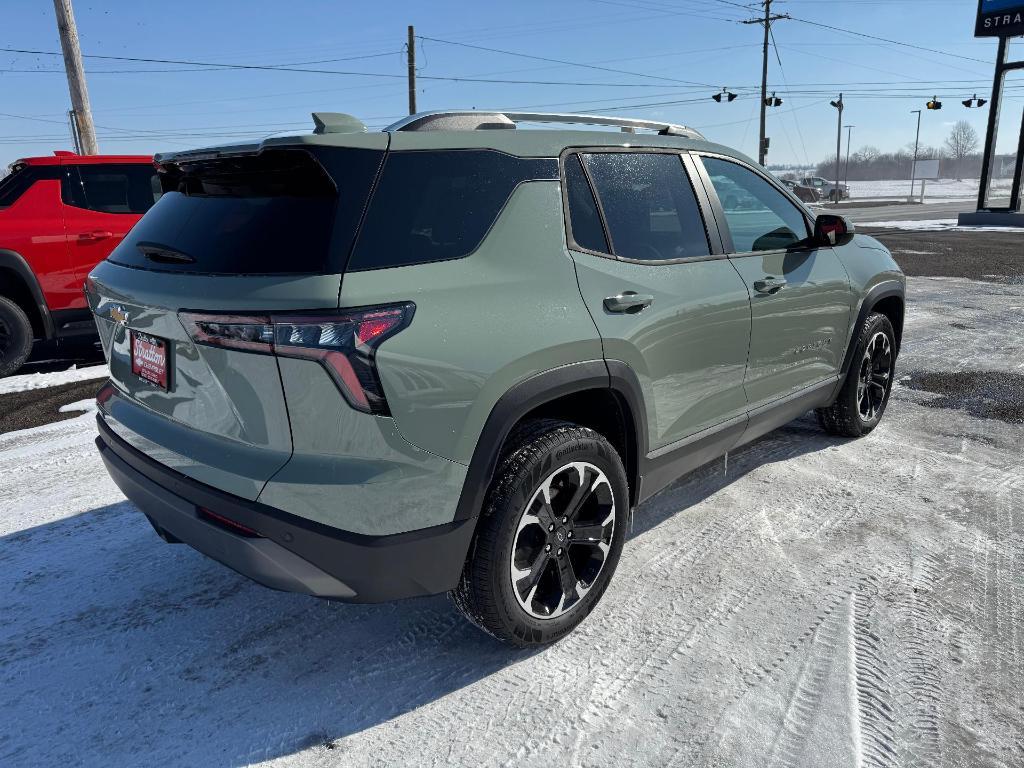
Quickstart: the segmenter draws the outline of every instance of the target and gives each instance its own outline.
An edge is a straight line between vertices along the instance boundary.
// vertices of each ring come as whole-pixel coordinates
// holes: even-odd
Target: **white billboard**
[[[940,161],[937,159],[928,159],[926,160],[917,160],[914,164],[914,178],[921,180],[939,179],[939,167]]]

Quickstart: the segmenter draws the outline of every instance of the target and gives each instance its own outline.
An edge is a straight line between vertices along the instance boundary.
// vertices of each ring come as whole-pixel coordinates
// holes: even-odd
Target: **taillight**
[[[378,415],[390,415],[375,363],[375,352],[381,343],[409,325],[416,306],[410,302],[402,304],[297,315],[217,315],[182,312],[179,316],[194,341],[201,344],[317,361],[327,370],[350,405],[361,411]]]

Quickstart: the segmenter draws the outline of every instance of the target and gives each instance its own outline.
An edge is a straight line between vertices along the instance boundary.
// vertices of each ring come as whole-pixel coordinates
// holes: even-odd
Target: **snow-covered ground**
[[[851,200],[877,199],[882,200],[906,200],[911,191],[911,179],[901,180],[848,181]],[[968,201],[978,199],[979,179],[967,179],[959,181],[952,179],[927,180],[925,188],[925,202],[948,202],[960,200]],[[993,193],[1009,197],[1012,179],[996,179],[993,183]],[[921,195],[921,181],[917,180],[914,187],[915,198]]]
[[[929,219],[925,220],[903,220],[858,222],[857,226],[863,229],[875,229],[880,228],[919,231],[982,231],[1024,234],[1024,229],[1012,227],[987,226],[970,225],[960,226],[957,219]]]
[[[105,365],[100,364],[83,367],[73,365],[63,371],[48,373],[35,373],[16,375],[0,379],[0,395],[12,392],[28,391],[63,384],[107,377],[107,370]]]
[[[943,397],[900,385],[880,428],[860,442],[829,439],[807,417],[730,456],[685,479],[640,508],[617,574],[603,601],[578,631],[555,646],[535,652],[510,651],[464,623],[444,597],[377,606],[334,604],[262,589],[186,547],[164,545],[108,479],[94,450],[92,414],[0,437],[0,765],[360,766],[366,765],[825,766],[1018,766],[1024,763],[1024,454],[1024,426],[979,418],[942,406]],[[1024,299],[1019,286],[913,277],[901,371],[1024,371]]]

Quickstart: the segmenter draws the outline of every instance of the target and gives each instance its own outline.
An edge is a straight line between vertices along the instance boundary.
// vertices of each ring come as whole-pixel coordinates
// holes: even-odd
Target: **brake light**
[[[199,344],[317,361],[325,368],[351,406],[361,411],[378,415],[390,415],[375,363],[375,352],[381,343],[409,325],[416,306],[409,302],[397,305],[314,313],[299,316],[270,314],[264,315],[216,315],[182,312],[179,316],[193,340]]]

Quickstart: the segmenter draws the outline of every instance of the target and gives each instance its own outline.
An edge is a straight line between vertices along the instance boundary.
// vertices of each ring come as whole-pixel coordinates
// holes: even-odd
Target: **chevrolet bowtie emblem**
[[[129,313],[123,306],[115,306],[109,311],[110,318],[117,323],[123,325],[127,325],[129,318]]]

